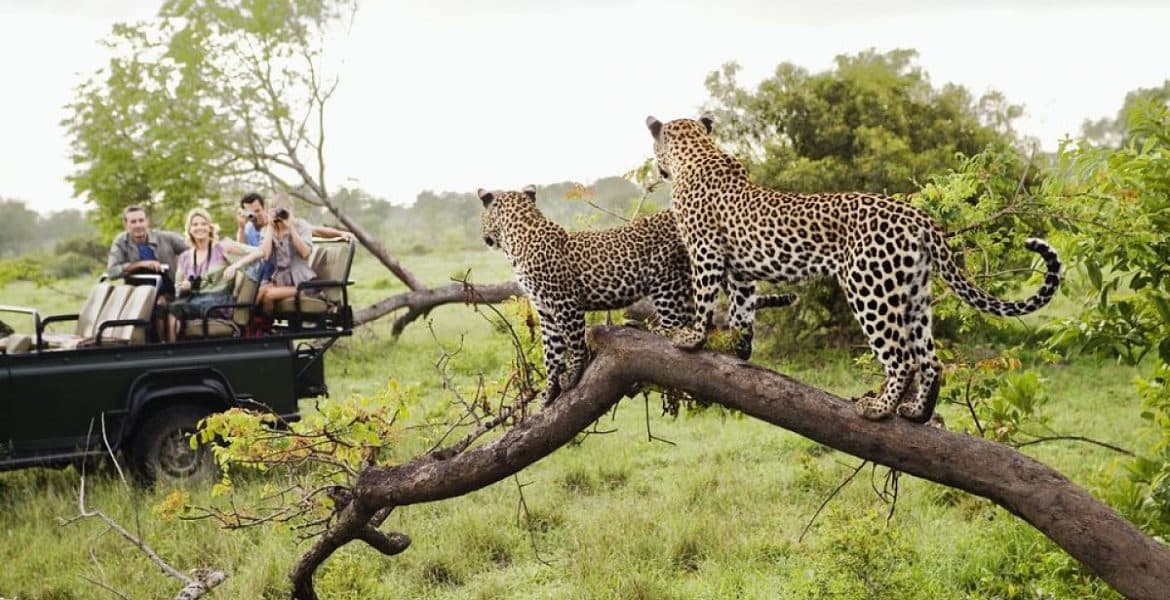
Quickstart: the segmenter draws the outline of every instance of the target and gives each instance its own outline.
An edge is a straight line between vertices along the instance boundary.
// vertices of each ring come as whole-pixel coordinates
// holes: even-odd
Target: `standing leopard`
[[[481,189],[477,193],[484,206],[481,225],[485,243],[506,253],[521,286],[533,300],[541,321],[542,341],[549,381],[542,400],[547,403],[576,384],[589,358],[584,338],[584,311],[620,309],[648,295],[659,318],[653,329],[664,332],[689,325],[695,317],[688,258],[671,212],[665,211],[637,219],[626,225],[604,230],[569,232],[543,215],[536,206],[536,189],[530,186],[521,191],[489,192]],[[790,294],[756,297],[754,281],[732,288],[730,296],[739,308],[731,317],[730,326],[741,333],[737,354],[746,359],[751,353],[751,332],[756,306],[778,307],[793,303],[796,297]]]
[[[884,195],[861,193],[799,194],[774,191],[750,183],[745,167],[715,144],[710,135],[712,120],[677,119],[664,124],[649,116],[646,123],[653,137],[658,170],[672,185],[672,209],[691,260],[697,313],[692,327],[677,330],[673,338],[676,347],[696,348],[710,329],[712,310],[721,281],[727,280],[733,287],[756,281],[787,283],[820,276],[832,276],[844,291],[852,311],[884,369],[886,378],[880,391],[858,399],[857,408],[864,418],[878,420],[896,413],[912,421],[924,422],[932,416],[942,379],[931,331],[930,276],[933,267],[960,299],[978,309],[999,316],[1018,316],[1038,310],[1053,298],[1061,280],[1061,265],[1057,253],[1044,240],[1028,239],[1024,247],[1041,255],[1046,264],[1045,282],[1033,296],[1021,301],[1006,301],[991,296],[968,281],[945,241],[945,234],[923,211]]]

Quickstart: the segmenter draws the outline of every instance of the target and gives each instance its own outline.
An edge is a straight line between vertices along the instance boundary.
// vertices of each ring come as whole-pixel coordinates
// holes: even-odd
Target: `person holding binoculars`
[[[211,307],[233,303],[232,292],[236,272],[242,267],[258,258],[261,254],[249,246],[227,239],[218,239],[218,227],[214,224],[208,211],[202,208],[195,208],[187,213],[185,221],[185,234],[190,247],[178,257],[175,282],[178,298],[168,305],[167,341],[176,342],[182,321],[202,318],[205,310]],[[229,260],[229,256],[237,257],[234,263]]]
[[[272,264],[272,272],[267,281],[262,283],[257,296],[256,303],[264,315],[272,315],[276,304],[281,300],[292,297],[296,294],[298,284],[312,280],[316,275],[308,263],[312,248],[313,227],[305,220],[294,218],[292,202],[287,194],[278,194],[273,203],[273,210],[264,231],[258,251],[261,256]]]

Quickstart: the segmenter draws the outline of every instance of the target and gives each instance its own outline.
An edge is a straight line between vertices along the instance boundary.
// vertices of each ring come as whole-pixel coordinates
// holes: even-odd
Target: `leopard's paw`
[[[671,340],[674,346],[686,350],[694,350],[700,348],[704,341],[705,337],[704,333],[695,329],[685,328],[681,328],[672,333]]]

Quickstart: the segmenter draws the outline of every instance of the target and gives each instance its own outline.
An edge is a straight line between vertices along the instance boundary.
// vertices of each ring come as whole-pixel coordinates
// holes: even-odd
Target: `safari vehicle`
[[[323,354],[341,337],[351,334],[352,320],[347,288],[354,247],[351,241],[315,242],[311,263],[319,278],[301,285],[297,295],[277,307],[278,318],[270,334],[252,335],[248,328],[257,284],[242,272],[236,275],[233,304],[209,308],[202,318],[184,322],[179,342],[153,342],[151,313],[160,284],[156,276],[145,285],[98,282],[77,314],[44,316],[34,308],[0,306],[0,318],[11,319],[13,314],[33,324],[30,333],[14,333],[0,340],[0,471],[35,466],[66,466],[118,452],[144,481],[173,480],[215,472],[209,452],[191,450],[188,440],[199,420],[215,412],[237,407],[271,411],[284,423],[297,419],[298,399],[327,394]],[[75,323],[71,333],[52,332],[53,325]]]

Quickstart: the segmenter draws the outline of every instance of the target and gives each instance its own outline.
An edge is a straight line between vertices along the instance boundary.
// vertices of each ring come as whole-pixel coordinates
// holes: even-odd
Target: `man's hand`
[[[223,276],[226,281],[233,281],[238,270],[237,264],[231,264],[225,268],[223,272]]]

